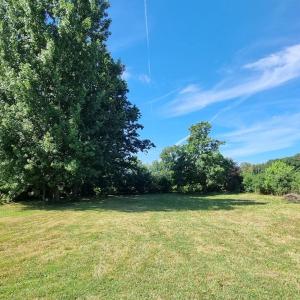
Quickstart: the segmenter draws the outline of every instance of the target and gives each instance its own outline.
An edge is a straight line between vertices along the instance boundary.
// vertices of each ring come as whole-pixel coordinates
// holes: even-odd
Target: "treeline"
[[[160,156],[160,160],[156,161],[149,166],[144,165],[140,162],[137,162],[134,169],[124,173],[120,178],[120,184],[113,190],[118,193],[142,193],[165,192],[199,193],[218,192],[253,192],[265,194],[282,195],[290,193],[300,193],[300,154],[276,160],[271,160],[262,164],[256,164],[244,163],[239,166],[232,160],[224,157],[219,151],[219,147],[222,143],[219,141],[212,139],[209,135],[211,128],[210,124],[204,122],[195,125],[190,128],[190,135],[186,144],[178,146],[169,147],[163,150]]]
[[[191,127],[189,137],[186,144],[164,148],[162,152],[159,160],[150,165],[143,165],[133,154],[126,160],[120,162],[116,161],[113,167],[109,165],[109,160],[106,165],[112,167],[104,173],[101,169],[98,176],[93,177],[94,180],[87,180],[75,186],[73,181],[73,190],[66,183],[72,184],[72,178],[66,169],[62,174],[64,179],[68,179],[67,183],[60,181],[57,187],[59,194],[54,197],[49,191],[49,186],[56,184],[50,180],[47,183],[46,193],[43,189],[44,185],[40,185],[41,182],[45,182],[46,178],[36,179],[30,177],[34,175],[32,168],[30,174],[25,166],[19,170],[21,176],[25,173],[29,177],[23,177],[22,186],[17,180],[18,173],[10,173],[0,172],[0,194],[8,199],[19,199],[42,198],[45,200],[57,200],[68,197],[76,197],[86,195],[133,194],[174,192],[191,193],[228,192],[238,192],[242,190],[242,179],[239,166],[230,159],[224,157],[220,152],[219,147],[223,143],[210,137],[211,125],[206,122],[201,122]],[[41,172],[44,170],[36,168],[36,172]],[[15,197],[10,197],[19,190]],[[10,181],[5,179],[9,177]]]
[[[255,192],[267,194],[283,195],[289,193],[300,193],[300,153],[294,156],[276,160],[272,160],[264,164],[241,164],[241,174],[243,178],[243,189],[248,192]]]
[[[225,158],[219,151],[219,146],[223,143],[210,137],[211,125],[206,122],[202,122],[195,125],[190,128],[190,134],[186,144],[176,146],[168,147],[161,152],[160,159],[149,166],[144,165],[140,162],[136,161],[132,168],[124,170],[119,176],[112,186],[103,187],[99,192],[108,193],[144,193],[171,192],[173,191],[185,193],[197,193],[241,191],[241,186],[242,180],[239,167],[230,159]]]
[[[122,76],[124,68],[120,62],[113,59],[106,46],[110,22],[106,12],[109,3],[105,0],[83,1],[34,0],[30,1],[10,0],[0,2],[0,201],[33,198],[47,200],[58,200],[69,197],[73,198],[86,195],[165,192],[204,193],[212,192],[247,191],[280,194],[299,190],[299,158],[263,165],[245,165],[240,168],[237,164],[220,153],[221,142],[210,137],[211,126],[204,121],[191,127],[189,138],[185,144],[166,148],[160,155],[160,159],[149,166],[144,165],[135,158],[138,152],[147,150],[154,146],[151,141],[141,139],[138,131],[144,127],[138,123],[140,116],[139,109],[127,99],[127,85]]]

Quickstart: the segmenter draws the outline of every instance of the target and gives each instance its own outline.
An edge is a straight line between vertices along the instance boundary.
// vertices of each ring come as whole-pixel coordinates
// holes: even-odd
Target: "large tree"
[[[85,185],[100,185],[109,184],[110,178],[123,167],[128,167],[132,158],[132,154],[148,149],[152,144],[147,140],[141,140],[137,131],[143,127],[137,122],[140,116],[139,109],[127,100],[127,86],[122,77],[123,67],[121,63],[113,59],[107,49],[106,43],[110,21],[107,16],[108,1],[101,0],[0,0],[0,191],[9,193],[14,197],[25,191],[39,192],[46,196],[57,197],[61,193],[73,193]]]
[[[179,191],[192,192],[202,192],[226,190],[232,190],[237,189],[240,183],[238,168],[232,161],[223,157],[218,148],[224,143],[210,137],[211,125],[207,122],[201,122],[190,127],[190,134],[186,144],[169,147],[163,150],[160,163],[169,173],[172,179],[172,183]]]

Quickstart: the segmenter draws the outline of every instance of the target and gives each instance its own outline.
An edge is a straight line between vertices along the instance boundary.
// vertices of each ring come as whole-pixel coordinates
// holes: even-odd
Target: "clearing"
[[[236,194],[201,196],[166,194],[140,196],[114,197],[106,199],[83,200],[74,204],[50,205],[28,202],[0,206],[0,299],[138,299],[300,299],[300,204],[290,203],[278,197],[249,194]]]

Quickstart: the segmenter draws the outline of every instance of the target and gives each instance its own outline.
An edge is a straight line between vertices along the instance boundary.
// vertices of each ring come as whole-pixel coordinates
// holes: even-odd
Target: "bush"
[[[267,194],[282,195],[293,192],[300,192],[300,173],[296,172],[293,167],[281,161],[275,161],[264,170],[257,172],[255,168],[247,167],[243,172],[243,187],[244,191],[249,192],[257,192]]]
[[[294,177],[294,181],[292,183],[292,192],[300,194],[300,172],[296,172]]]
[[[182,193],[200,193],[204,191],[202,190],[204,190],[202,185],[198,183],[193,183],[195,184],[189,184],[179,187],[178,186],[178,191]]]
[[[0,205],[7,203],[9,203],[11,201],[10,197],[9,197],[6,195],[0,192]]]
[[[225,159],[225,166],[224,170],[225,172],[223,182],[222,190],[224,191],[231,192],[240,192],[242,187],[242,181],[243,179],[241,175],[241,171],[239,167],[234,161],[229,159]]]
[[[252,172],[247,171],[242,174],[243,179],[242,183],[242,187],[245,192],[251,192],[260,193],[264,193],[264,189],[263,185],[264,179],[264,174],[255,174]]]
[[[267,168],[266,169],[264,173],[264,182],[263,186],[266,193],[270,194],[281,195],[288,193],[292,191],[293,184],[295,180],[295,175],[294,168],[281,161],[277,161],[273,163]]]
[[[156,193],[160,192],[163,193],[171,192],[172,190],[172,185],[171,181],[166,175],[162,174],[151,174],[151,178],[152,182],[151,186],[150,191]]]

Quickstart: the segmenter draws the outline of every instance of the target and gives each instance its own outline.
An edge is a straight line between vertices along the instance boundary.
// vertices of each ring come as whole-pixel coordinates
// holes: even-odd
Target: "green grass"
[[[213,299],[300,299],[300,204],[289,203],[277,197],[248,194],[215,195],[204,197],[172,194],[129,197],[115,197],[104,200],[82,201],[74,204],[54,205],[47,205],[39,203],[25,203],[0,206],[0,299]]]

